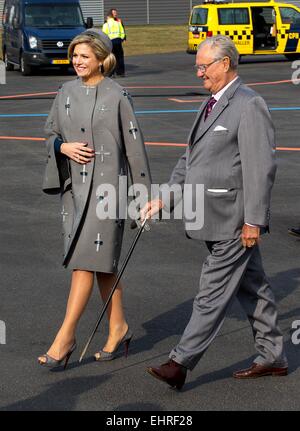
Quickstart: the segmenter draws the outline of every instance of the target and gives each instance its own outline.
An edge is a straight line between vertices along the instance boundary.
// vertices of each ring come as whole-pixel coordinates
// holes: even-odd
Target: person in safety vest
[[[125,35],[124,40],[125,42],[126,40],[126,31],[125,26],[123,20],[119,17],[118,12],[118,10],[114,8],[112,8],[109,13],[110,14],[111,14],[115,21],[117,21],[121,23],[123,27]]]
[[[110,12],[107,17],[107,21],[104,24],[102,29],[104,33],[106,33],[111,40],[113,45],[113,51],[112,51],[116,58],[117,63],[116,65],[115,72],[117,76],[125,76],[124,52],[123,49],[122,44],[125,39],[125,33],[123,25],[120,21],[116,21]]]

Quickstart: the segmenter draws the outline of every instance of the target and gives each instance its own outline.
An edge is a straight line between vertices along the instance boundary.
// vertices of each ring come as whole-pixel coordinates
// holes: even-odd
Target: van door
[[[221,34],[229,36],[235,44],[237,49],[241,55],[247,54],[251,54],[253,51],[253,37],[251,24],[250,19],[250,12],[247,6],[236,7],[224,6],[225,7],[219,6],[217,11],[218,13],[218,34]]]
[[[188,48],[187,51],[189,53],[196,53],[198,48],[199,43],[201,43],[207,36],[208,27],[207,26],[208,14],[209,10],[208,7],[195,7],[192,11],[189,24]]]
[[[8,58],[11,62],[18,63],[19,61],[19,53],[20,47],[19,34],[19,30],[18,28],[20,24],[20,10],[19,5],[13,4],[8,12],[7,34],[6,41],[6,47]]]
[[[7,8],[5,15],[4,28],[5,34],[4,32],[6,51],[8,59],[12,61],[13,57],[12,46],[12,36],[13,28],[12,24],[13,20],[13,17],[15,13],[15,5],[9,5]]]
[[[289,5],[283,7],[279,7],[279,12],[281,23],[280,29],[278,33],[280,48],[280,53],[300,53],[300,41],[299,43],[300,35],[300,12]]]
[[[252,21],[254,40],[254,51],[273,51],[277,49],[277,42],[276,19],[276,12],[274,7],[265,7],[255,6],[251,8]]]

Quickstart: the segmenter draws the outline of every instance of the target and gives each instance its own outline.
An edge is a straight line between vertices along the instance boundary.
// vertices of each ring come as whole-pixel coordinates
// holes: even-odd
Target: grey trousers
[[[277,311],[273,294],[263,269],[261,257],[258,245],[252,248],[243,248],[240,238],[234,240],[213,242],[206,242],[210,254],[204,262],[200,279],[199,292],[194,300],[192,314],[178,345],[171,352],[169,357],[179,363],[192,370],[196,365],[217,334],[223,323],[228,309],[236,296],[246,313],[251,325],[255,342],[255,347],[258,353],[255,363],[276,366],[287,366],[287,360],[284,352],[283,337],[277,322]]]

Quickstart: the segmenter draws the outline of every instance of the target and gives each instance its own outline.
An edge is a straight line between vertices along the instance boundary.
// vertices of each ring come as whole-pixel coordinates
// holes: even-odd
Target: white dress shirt
[[[217,102],[228,88],[238,79],[238,76],[237,76],[232,80],[224,87],[215,94],[212,94],[212,98],[213,96]],[[213,110],[216,105],[216,102],[213,107]]]

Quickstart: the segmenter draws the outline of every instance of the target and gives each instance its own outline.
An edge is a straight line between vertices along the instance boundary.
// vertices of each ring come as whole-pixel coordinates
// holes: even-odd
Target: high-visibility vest
[[[116,21],[112,18],[109,18],[106,23],[104,23],[102,30],[105,34],[106,33],[111,40],[113,39],[120,38],[123,40],[125,37],[125,32],[122,23]]]

